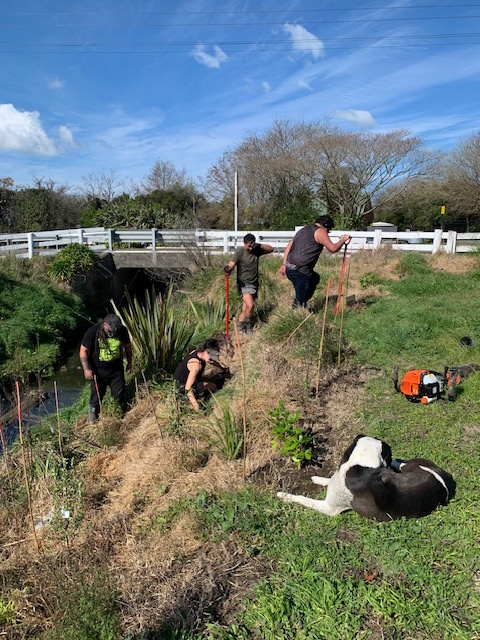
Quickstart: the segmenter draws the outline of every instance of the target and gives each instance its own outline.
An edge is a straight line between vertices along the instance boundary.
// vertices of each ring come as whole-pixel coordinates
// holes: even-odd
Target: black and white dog
[[[387,521],[403,517],[416,518],[428,515],[440,505],[445,505],[455,494],[455,483],[451,475],[428,460],[420,458],[405,461],[401,460],[392,460],[391,448],[385,442],[363,435],[358,435],[344,453],[338,470],[329,478],[315,476],[311,478],[314,483],[327,487],[326,500],[319,500],[278,491],[277,496],[284,500],[298,503],[330,516],[335,516],[348,509],[352,509],[364,517],[381,521]]]

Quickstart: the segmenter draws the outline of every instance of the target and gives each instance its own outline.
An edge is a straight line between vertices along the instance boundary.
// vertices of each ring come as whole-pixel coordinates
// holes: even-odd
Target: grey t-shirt
[[[311,275],[318,259],[323,249],[323,245],[316,242],[314,235],[319,227],[315,224],[311,224],[306,226],[299,230],[295,236],[287,257],[286,265],[287,269],[292,269],[306,274]]]

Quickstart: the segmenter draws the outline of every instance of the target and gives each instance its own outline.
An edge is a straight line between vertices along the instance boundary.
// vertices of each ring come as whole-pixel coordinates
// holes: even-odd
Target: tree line
[[[76,191],[43,178],[34,180],[33,186],[17,187],[9,177],[0,178],[0,232],[9,233],[77,227],[101,226],[119,228],[232,228],[235,195],[237,195],[239,228],[273,229],[291,229],[327,212],[334,218],[337,228],[360,229],[376,219],[390,222],[403,229],[455,228],[459,230],[480,230],[480,132],[474,133],[448,152],[430,150],[421,138],[406,130],[396,130],[384,133],[346,131],[328,122],[294,122],[278,120],[262,134],[252,132],[235,148],[227,149],[200,180],[195,181],[167,160],[156,160],[149,173],[140,184],[128,184],[114,170],[86,176]],[[239,188],[235,194],[235,177]]]

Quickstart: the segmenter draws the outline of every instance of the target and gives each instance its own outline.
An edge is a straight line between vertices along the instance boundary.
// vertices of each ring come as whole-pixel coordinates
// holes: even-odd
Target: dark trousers
[[[90,405],[98,409],[106,393],[107,387],[110,387],[111,393],[113,398],[120,406],[124,411],[125,407],[125,378],[123,370],[120,370],[106,375],[101,372],[97,372],[95,375],[95,380],[91,380]]]
[[[296,270],[286,268],[286,277],[292,282],[295,290],[295,298],[292,305],[292,308],[301,307],[305,307],[307,302],[309,301],[315,292],[316,288],[320,281],[320,277],[318,273],[314,272],[310,275],[305,274]]]

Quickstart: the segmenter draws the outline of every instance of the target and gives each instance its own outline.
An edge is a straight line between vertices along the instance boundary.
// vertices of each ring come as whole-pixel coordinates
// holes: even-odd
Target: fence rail
[[[181,251],[196,247],[208,253],[229,253],[243,243],[244,231],[238,232],[226,230],[178,230],[156,229],[139,230],[121,229],[107,229],[101,227],[95,228],[60,230],[0,235],[0,257],[10,254],[31,259],[34,255],[51,256],[55,254],[68,244],[77,243],[86,245],[98,253],[124,251]],[[401,232],[378,229],[374,231],[354,231],[348,232],[352,236],[351,251],[375,250],[388,245],[394,250],[411,251],[435,254],[441,252],[452,254],[480,250],[480,233],[460,233],[438,229],[431,232]],[[282,252],[295,233],[297,229],[290,231],[252,231],[258,242],[272,245],[276,251]],[[346,231],[331,231],[330,236],[334,243]]]

